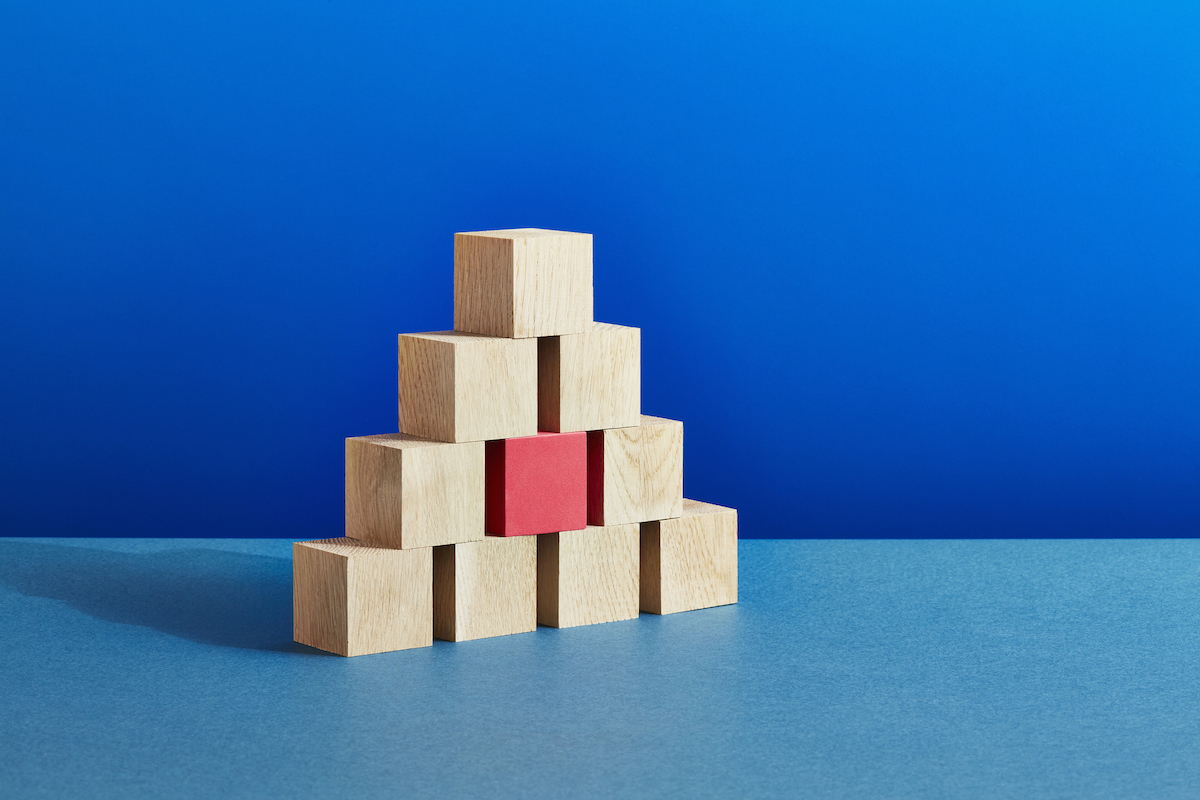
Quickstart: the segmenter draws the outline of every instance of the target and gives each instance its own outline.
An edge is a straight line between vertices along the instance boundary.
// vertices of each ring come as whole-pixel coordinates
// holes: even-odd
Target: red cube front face
[[[506,536],[528,535],[585,529],[587,522],[587,432],[566,433],[540,433],[535,436],[492,441],[486,443],[485,529],[488,534]]]

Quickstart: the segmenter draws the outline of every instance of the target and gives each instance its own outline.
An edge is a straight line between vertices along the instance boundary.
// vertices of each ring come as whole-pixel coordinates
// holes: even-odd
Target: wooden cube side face
[[[514,337],[513,316],[513,240],[509,238],[458,233],[454,239],[454,326],[456,330],[503,337]]]
[[[645,421],[641,428],[641,453],[640,460],[643,484],[643,494],[640,521],[679,517],[683,512],[683,426],[681,422],[643,417]]]
[[[537,624],[559,627],[558,605],[559,577],[559,532],[535,536],[537,543]]]
[[[561,359],[563,337],[552,336],[538,338],[538,431],[562,432],[571,428],[564,428],[562,414],[563,401]]]
[[[402,511],[403,507],[403,451],[370,443],[357,438],[346,439],[345,450],[345,512],[346,536],[390,547],[403,547]]]
[[[583,431],[640,425],[640,329],[595,322],[587,333],[539,339],[539,426],[541,430],[566,431]]]
[[[588,524],[598,526],[617,525],[642,521],[644,486],[641,464],[642,428],[638,426],[592,432],[588,434],[589,481]]]
[[[534,631],[537,625],[537,536],[507,538],[487,537],[482,541],[436,548],[434,555],[435,636],[455,642]]]
[[[598,323],[592,335],[600,352],[595,361],[604,364],[604,379],[601,383],[602,396],[607,398],[603,410],[602,428],[614,428],[638,425],[641,417],[641,360],[640,356],[641,330],[637,328]],[[589,421],[585,429],[593,429]]]
[[[640,611],[662,615],[661,558],[660,522],[656,521],[640,523]]]
[[[735,510],[723,509],[712,513],[703,513],[657,522],[658,609],[642,605],[645,610],[665,614],[736,603],[738,597],[737,516]]]
[[[430,646],[432,642],[433,601],[432,596],[432,550],[428,548],[409,550],[380,549],[375,553],[349,558],[347,583],[348,655],[361,655]]]
[[[483,441],[457,444],[442,444],[404,450],[403,483],[402,530],[401,546],[405,548],[427,547],[480,540],[484,538],[484,505],[485,485]]]
[[[592,240],[591,234],[540,231],[534,234],[512,239],[513,309],[513,336],[519,338],[584,333],[593,321]]]
[[[458,442],[492,440],[535,435],[537,431],[537,339],[523,339],[479,338],[456,345],[455,355],[453,407],[454,426],[451,440]]]
[[[455,343],[400,334],[398,346],[398,395],[399,431],[441,441],[456,441],[455,376]]]
[[[484,463],[482,442],[455,444],[430,442],[403,433],[346,439],[346,536],[390,548],[409,549],[483,539]]]
[[[293,586],[294,640],[299,643],[345,656],[351,655],[349,648],[347,605],[347,558],[296,543],[293,547]]]
[[[429,646],[432,642],[432,558],[430,549],[402,551],[384,548],[351,540],[334,539],[315,542],[296,543],[293,548],[294,638],[298,642],[345,656],[351,656]]]
[[[606,527],[590,527],[582,531],[566,532],[539,537],[539,614],[539,623],[561,628],[630,619],[639,616],[639,525],[631,524]],[[543,581],[554,590],[541,591]],[[543,540],[546,545],[546,555],[540,553]]]

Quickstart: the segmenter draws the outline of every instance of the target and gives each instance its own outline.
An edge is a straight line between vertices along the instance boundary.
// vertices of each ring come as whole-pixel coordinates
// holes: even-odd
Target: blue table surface
[[[1200,542],[1191,540],[1087,541],[741,541],[741,602],[735,606],[565,630],[539,628],[535,633],[346,659],[291,643],[291,543],[277,540],[0,539],[0,795],[7,797],[480,797],[999,797],[1160,798],[1200,796]]]

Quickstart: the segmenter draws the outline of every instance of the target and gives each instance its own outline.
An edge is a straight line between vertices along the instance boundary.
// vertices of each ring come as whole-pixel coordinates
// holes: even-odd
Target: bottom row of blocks
[[[430,646],[433,638],[460,641],[532,631],[540,624],[561,628],[634,618],[642,611],[662,614],[737,603],[737,514],[733,509],[684,499],[683,517],[655,522],[587,528],[579,531],[516,537],[486,537],[483,541],[409,550],[390,549],[346,538],[294,544],[294,637],[297,642],[348,656]]]

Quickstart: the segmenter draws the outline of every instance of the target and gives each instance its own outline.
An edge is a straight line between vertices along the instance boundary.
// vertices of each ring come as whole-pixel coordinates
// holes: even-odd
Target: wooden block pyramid
[[[683,424],[641,414],[640,329],[593,321],[592,235],[537,229],[513,229],[454,235],[454,331],[400,335],[398,345],[399,432],[346,439],[345,457],[345,538],[294,543],[294,637],[297,642],[346,656],[430,646],[434,638],[459,641],[534,631],[539,624],[561,628],[635,618],[641,612],[664,614],[737,603],[737,511],[683,498]]]

